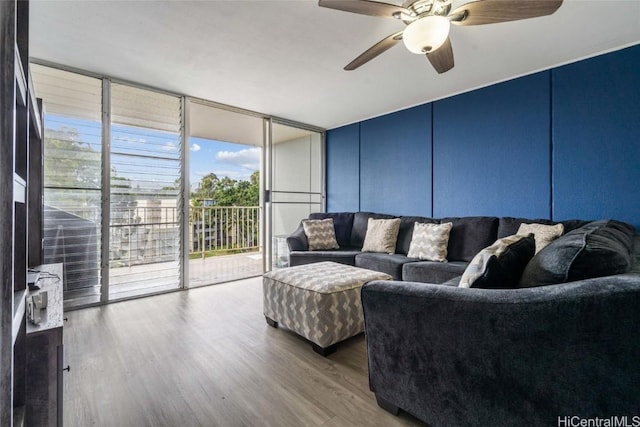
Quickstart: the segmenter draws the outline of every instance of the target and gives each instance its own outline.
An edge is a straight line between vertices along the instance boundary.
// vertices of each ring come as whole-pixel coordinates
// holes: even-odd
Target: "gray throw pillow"
[[[316,250],[325,250],[340,249],[336,239],[334,224],[332,218],[326,218],[328,219],[316,220],[303,220],[302,223],[306,237],[307,237],[309,250],[313,251]]]
[[[412,238],[407,256],[410,258],[415,258],[425,260],[443,262],[447,262],[447,250],[450,234],[453,224],[449,222],[443,224],[423,223],[416,222],[414,226]]]

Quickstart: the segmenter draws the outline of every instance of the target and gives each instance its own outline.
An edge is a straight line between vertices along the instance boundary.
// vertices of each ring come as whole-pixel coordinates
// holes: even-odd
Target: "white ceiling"
[[[451,71],[438,76],[424,56],[411,54],[400,44],[355,71],[342,71],[345,65],[373,44],[405,26],[399,21],[353,14],[318,7],[317,1],[86,1],[31,0],[30,55],[34,58],[140,83],[174,92],[326,128],[332,128],[445,97],[624,47],[640,43],[640,0],[568,0],[551,16],[514,22],[479,26],[452,26],[451,36],[456,66]],[[453,8],[467,1],[453,0]]]

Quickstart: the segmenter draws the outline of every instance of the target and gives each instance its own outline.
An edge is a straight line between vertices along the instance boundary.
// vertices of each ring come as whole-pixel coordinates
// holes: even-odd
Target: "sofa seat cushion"
[[[404,264],[402,270],[402,280],[405,281],[440,284],[463,274],[469,262],[457,261],[453,261],[445,263],[430,261],[418,261]]]
[[[405,263],[412,263],[413,260],[409,258],[405,255],[399,254],[373,253],[361,253],[355,256],[355,266],[386,273],[392,276],[394,280],[402,280],[402,268]]]
[[[533,287],[617,274],[629,271],[632,265],[632,259],[634,228],[630,225],[617,221],[607,220],[593,222],[567,233],[554,241],[533,257],[526,267],[520,281],[520,287]]]
[[[484,217],[479,216],[475,217],[447,218],[440,219],[440,223],[452,222],[453,226],[450,234],[447,259],[450,261],[470,261],[480,251],[495,242],[497,238],[498,221],[498,217]]]
[[[355,256],[361,252],[357,249],[353,248],[343,248],[345,249],[321,251],[323,250],[315,251],[291,251],[289,255],[289,265],[294,266],[326,261],[330,261],[355,266]]]

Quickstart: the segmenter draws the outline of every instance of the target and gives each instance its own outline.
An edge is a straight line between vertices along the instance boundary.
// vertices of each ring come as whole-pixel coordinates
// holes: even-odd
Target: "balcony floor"
[[[178,289],[178,276],[179,268],[176,262],[157,263],[114,268],[110,269],[110,300],[116,300],[125,299],[146,294],[158,293]],[[189,260],[189,287],[192,288],[227,282],[240,279],[258,276],[263,273],[262,252],[252,252],[240,254],[210,257]],[[69,308],[93,304],[100,302],[100,290],[99,286],[82,289],[65,291],[65,308]]]

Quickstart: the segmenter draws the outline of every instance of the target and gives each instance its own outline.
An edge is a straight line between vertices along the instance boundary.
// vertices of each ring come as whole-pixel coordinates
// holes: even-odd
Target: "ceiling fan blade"
[[[411,15],[412,13],[407,9],[396,5],[366,0],[319,0],[319,6],[338,10],[366,15],[392,18],[400,14]]]
[[[426,54],[427,58],[438,73],[441,74],[448,71],[454,67],[454,59],[452,47],[451,42],[448,36],[443,45],[436,50],[430,53]]]
[[[452,18],[450,23],[463,26],[468,25],[478,25],[505,22],[525,19],[549,15],[553,14],[562,4],[563,0],[479,0],[473,2],[467,3],[457,8],[448,15]]]
[[[344,70],[353,70],[361,66],[379,55],[395,45],[402,39],[402,30],[389,36],[379,42],[370,48],[360,55],[350,63],[344,67]]]

